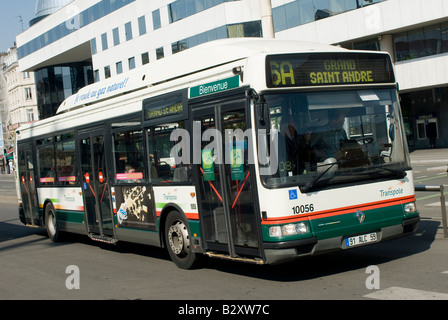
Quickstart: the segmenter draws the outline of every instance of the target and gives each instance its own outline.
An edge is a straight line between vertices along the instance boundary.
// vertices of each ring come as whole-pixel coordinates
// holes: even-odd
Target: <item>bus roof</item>
[[[335,52],[346,51],[346,49],[329,45],[295,41],[255,38],[235,38],[231,39],[223,39],[205,43],[184,51],[177,53],[158,61],[130,71],[87,86],[65,100],[58,109],[57,115],[86,105],[90,105],[116,96],[146,88],[188,75],[232,62],[244,59],[262,53],[269,53],[326,52]]]

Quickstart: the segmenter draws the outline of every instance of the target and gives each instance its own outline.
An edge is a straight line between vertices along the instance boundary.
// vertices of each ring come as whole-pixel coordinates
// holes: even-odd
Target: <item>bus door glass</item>
[[[41,223],[39,217],[37,196],[35,184],[35,178],[34,167],[35,161],[34,154],[32,150],[32,145],[31,144],[27,145],[23,145],[19,146],[18,158],[19,166],[20,188],[22,199],[23,207],[25,218],[27,224],[36,225],[40,225]]]
[[[106,236],[114,234],[113,229],[112,216],[110,204],[110,188],[108,178],[108,173],[106,169],[106,161],[104,137],[104,129],[95,130],[93,129],[89,132],[79,133],[79,145],[81,164],[81,177],[85,208],[86,219],[89,233],[98,234]]]
[[[233,256],[243,255],[261,257],[259,219],[256,206],[253,178],[254,178],[253,165],[248,162],[248,136],[245,101],[243,101],[198,109],[193,109],[193,130],[194,134],[198,133],[200,127],[201,139],[200,161],[193,159],[197,180],[197,186],[200,193],[198,199],[200,203],[200,216],[204,238],[208,249],[223,251]],[[197,152],[194,146],[192,152]],[[198,138],[194,137],[196,144]]]

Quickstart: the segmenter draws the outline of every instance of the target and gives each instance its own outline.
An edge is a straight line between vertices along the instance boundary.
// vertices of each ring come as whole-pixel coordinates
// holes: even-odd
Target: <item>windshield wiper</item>
[[[299,187],[300,191],[303,193],[305,193],[310,189],[319,181],[320,181],[323,176],[335,165],[341,163],[339,162],[332,162],[325,171],[316,177],[311,181],[302,186]]]
[[[380,169],[376,171],[376,172],[384,170],[392,173],[396,174],[400,179],[406,177],[407,175],[406,171],[404,171],[408,169],[406,168],[404,168],[400,170],[398,169],[393,169],[388,167],[384,167],[378,166],[380,167],[372,167],[375,169]]]

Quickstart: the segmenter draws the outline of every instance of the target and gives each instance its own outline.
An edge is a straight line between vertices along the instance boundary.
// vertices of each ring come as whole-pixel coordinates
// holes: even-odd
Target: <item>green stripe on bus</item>
[[[57,220],[66,222],[75,223],[84,223],[85,217],[84,212],[69,211],[65,211],[57,210],[56,212]]]

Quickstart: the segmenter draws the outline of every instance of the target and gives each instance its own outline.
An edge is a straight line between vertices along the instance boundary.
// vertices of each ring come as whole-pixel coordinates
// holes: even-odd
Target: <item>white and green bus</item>
[[[305,256],[374,243],[411,233],[418,227],[419,214],[416,208],[413,179],[392,63],[387,53],[346,50],[338,47],[288,41],[257,39],[227,39],[204,44],[131,71],[85,87],[62,104],[55,116],[21,128],[17,131],[16,162],[18,173],[19,216],[23,224],[45,228],[52,241],[58,241],[64,232],[84,234],[95,240],[110,243],[122,241],[165,247],[178,268],[192,268],[203,255],[260,264],[281,263]]]

